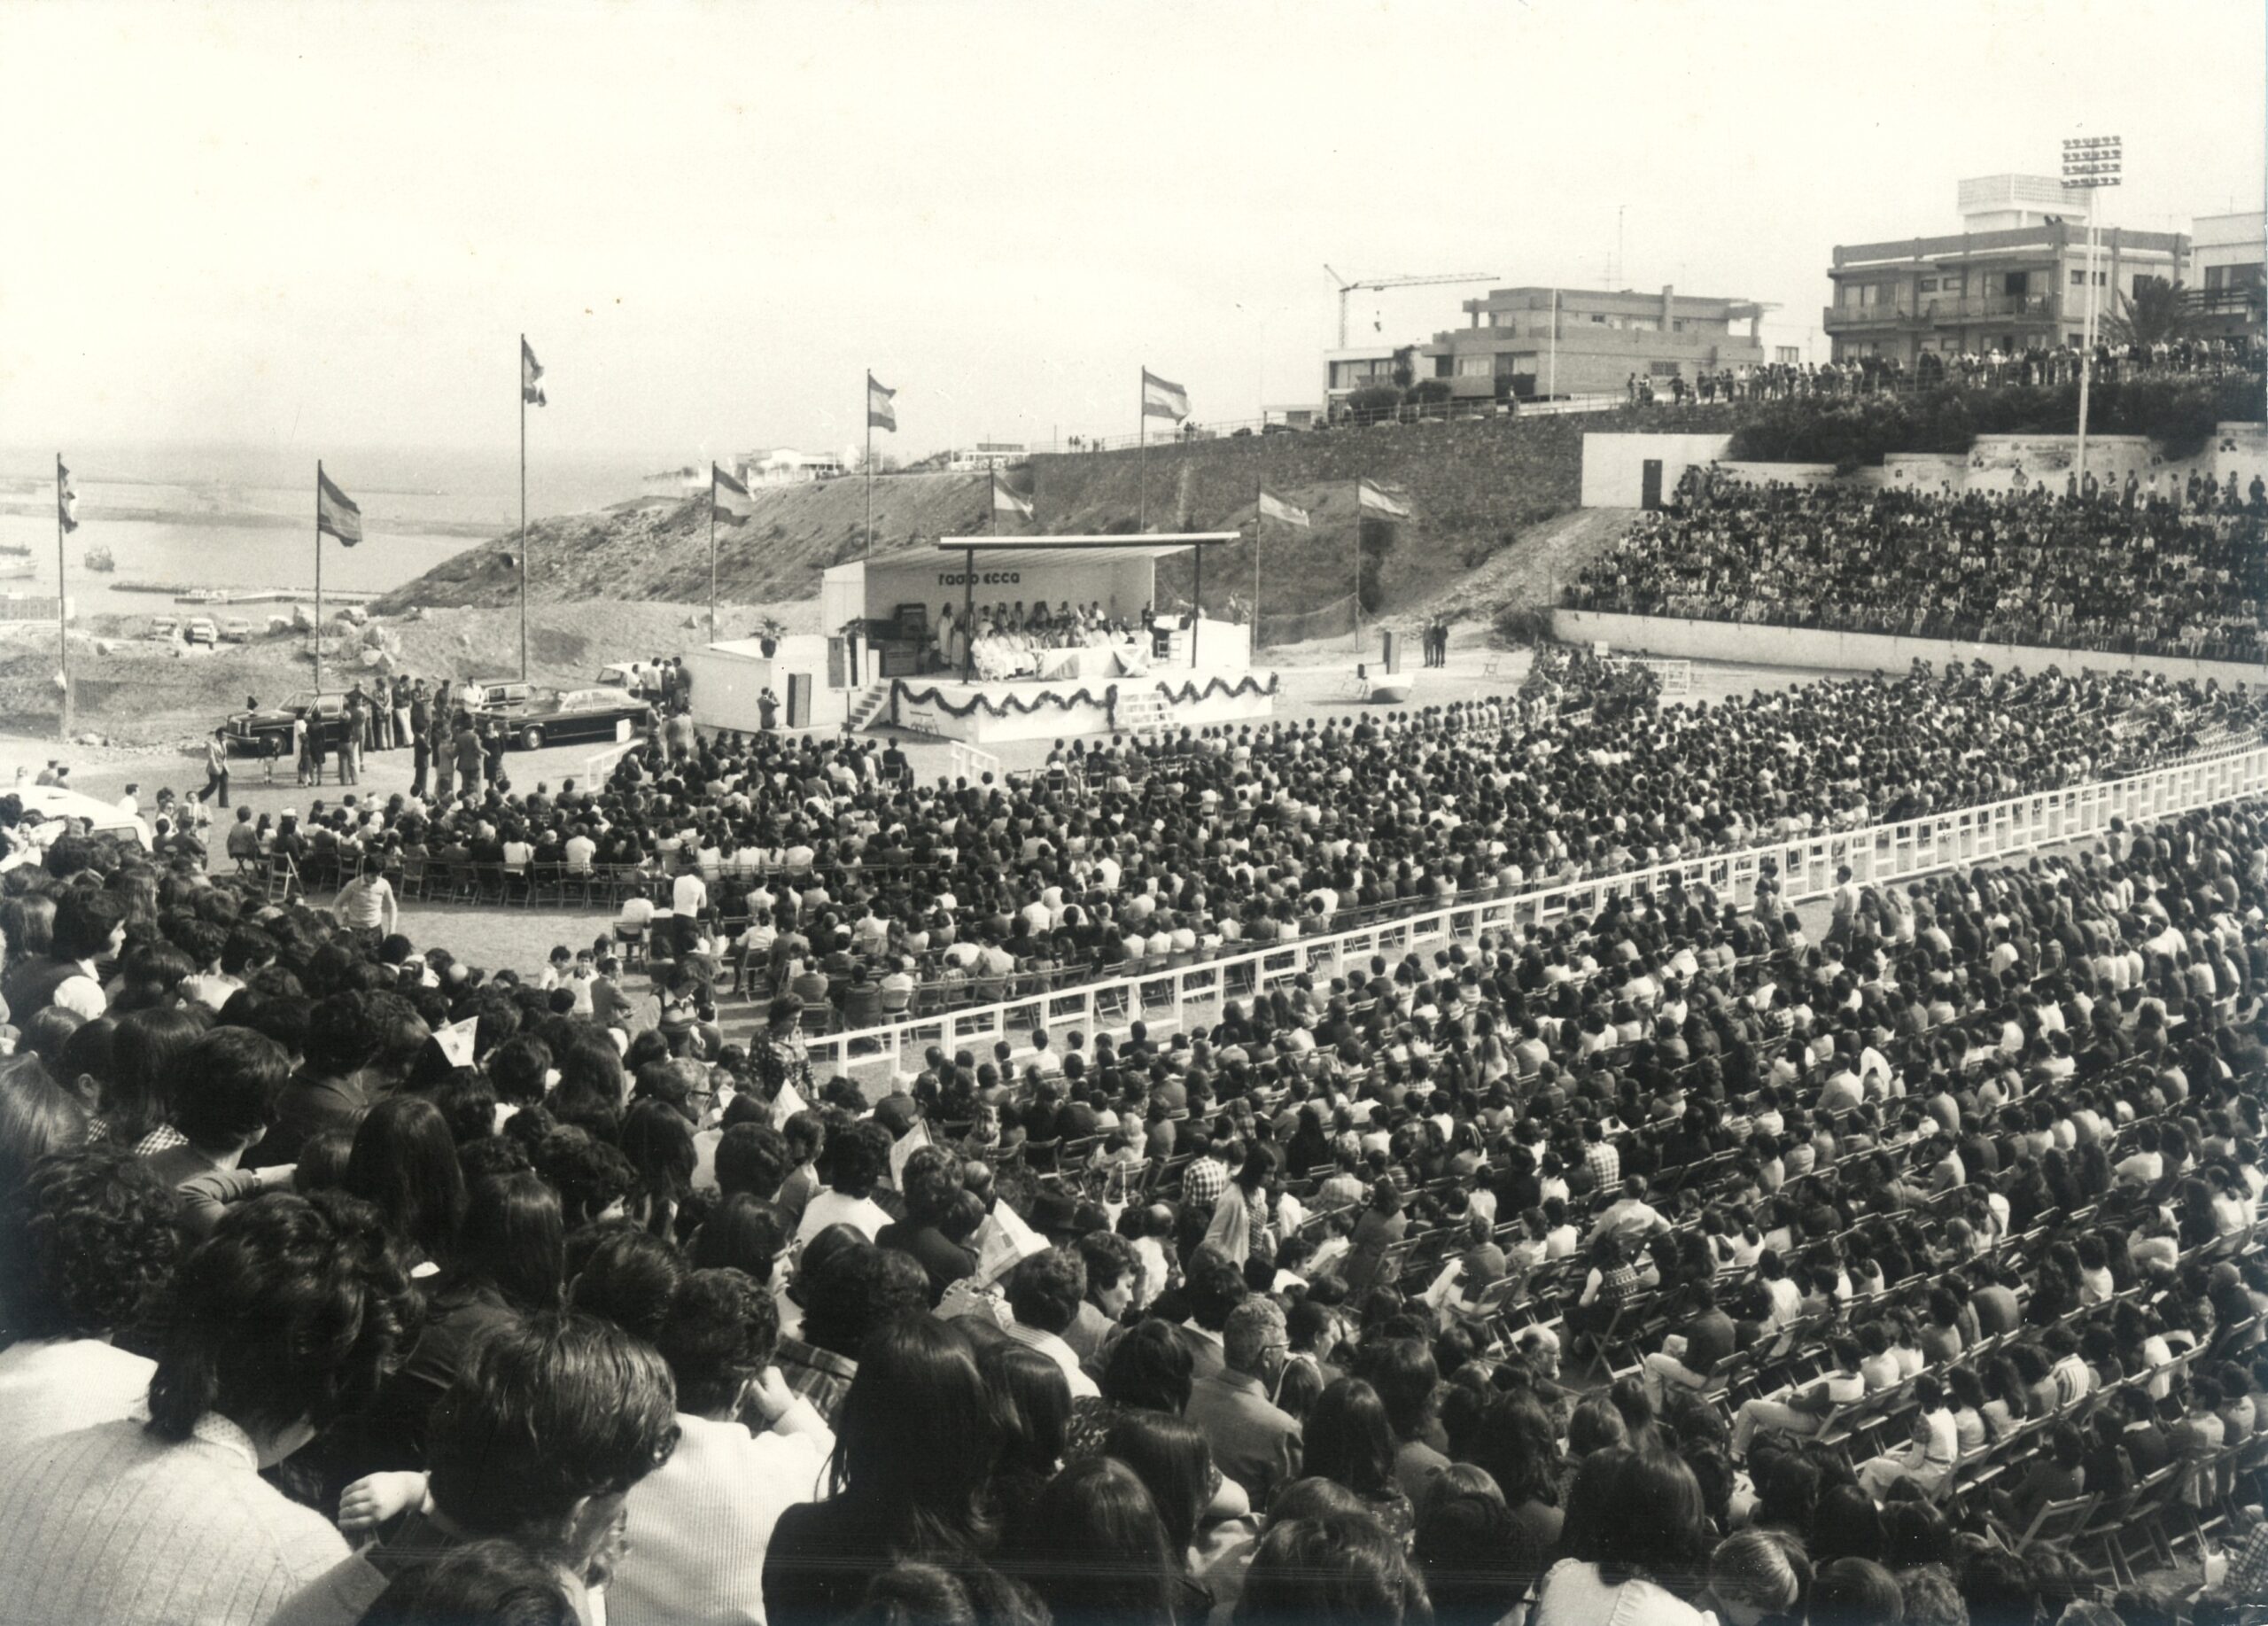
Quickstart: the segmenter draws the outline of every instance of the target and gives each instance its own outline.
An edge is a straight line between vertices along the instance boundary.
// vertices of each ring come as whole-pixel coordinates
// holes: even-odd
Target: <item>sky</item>
[[[1326,263],[1349,276],[1487,270],[1496,283],[1604,286],[1621,230],[1619,285],[1777,301],[1781,323],[1816,331],[1832,244],[1954,230],[1957,180],[2008,170],[2052,173],[2067,134],[2122,134],[2127,184],[2105,198],[2104,222],[2186,231],[2193,214],[2260,206],[2268,36],[2261,0],[1907,0],[1871,9],[1767,0],[1151,0],[1111,6],[1005,0],[544,4],[12,0],[0,11],[0,145],[12,222],[0,258],[0,444],[159,442],[509,449],[517,443],[517,334],[543,359],[550,402],[528,425],[553,450],[679,460],[780,445],[842,449],[860,437],[864,370],[898,388],[900,432],[876,447],[911,458],[954,443],[1134,433],[1141,367],[1185,384],[1200,422],[1317,400],[1338,305]],[[1414,339],[1456,324],[1482,284],[1357,296],[1352,336]]]

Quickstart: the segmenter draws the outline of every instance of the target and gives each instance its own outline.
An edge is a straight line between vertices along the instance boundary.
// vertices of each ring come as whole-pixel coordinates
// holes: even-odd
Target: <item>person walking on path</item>
[[[197,795],[197,800],[206,801],[217,797],[217,805],[223,810],[229,807],[229,767],[224,743],[224,729],[216,728],[205,744],[205,764],[207,778],[206,785]]]

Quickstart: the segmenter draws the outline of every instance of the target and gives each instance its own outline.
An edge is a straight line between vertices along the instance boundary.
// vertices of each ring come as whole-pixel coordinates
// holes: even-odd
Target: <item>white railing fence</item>
[[[982,783],[984,775],[990,774],[995,785],[1005,785],[1006,782],[1001,759],[996,755],[964,741],[955,740],[951,743],[950,768],[951,776],[957,781],[965,780],[973,784]]]
[[[1214,1010],[1225,1000],[1248,998],[1305,972],[1324,982],[1376,955],[1399,956],[1441,940],[1471,940],[1485,930],[1551,925],[1572,915],[1591,915],[1611,899],[1705,883],[1723,900],[1748,911],[1767,864],[1776,872],[1783,906],[1827,897],[1845,864],[1860,885],[1878,884],[2028,852],[2106,833],[2115,818],[2133,825],[2268,792],[2268,745],[2254,744],[2204,759],[2180,762],[2123,779],[2040,792],[1916,820],[1816,836],[1449,905],[1332,935],[1320,936],[815,1039],[808,1046],[813,1070],[857,1076],[917,1071],[927,1046],[989,1051],[995,1040],[1027,1036],[1033,1028],[1097,1030],[1139,1019],[1165,1032],[1183,1026],[1193,1009]]]

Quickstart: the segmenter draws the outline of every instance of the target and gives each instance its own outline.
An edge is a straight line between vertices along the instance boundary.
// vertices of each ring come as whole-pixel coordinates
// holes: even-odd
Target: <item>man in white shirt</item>
[[[1084,1260],[1076,1249],[1056,1247],[1029,1257],[1018,1265],[1008,1280],[1007,1298],[1016,1320],[1006,1329],[1009,1336],[1046,1356],[1063,1371],[1073,1400],[1100,1397],[1098,1385],[1082,1370],[1077,1356],[1061,1335],[1075,1321],[1087,1288]]]
[[[854,1124],[845,1134],[831,1141],[827,1148],[832,1183],[812,1197],[804,1211],[794,1239],[800,1247],[834,1223],[850,1225],[871,1242],[893,1217],[872,1199],[872,1192],[888,1172],[891,1137],[884,1127],[870,1119]]]
[[[635,1538],[614,1571],[606,1596],[608,1619],[617,1626],[660,1626],[687,1620],[763,1622],[762,1575],[768,1544],[781,1513],[789,1505],[819,1499],[834,1437],[811,1402],[791,1392],[772,1360],[780,1333],[777,1304],[769,1290],[732,1272],[707,1269],[690,1275],[679,1291],[656,1342],[676,1382],[680,1443],[668,1462],[633,1487],[625,1505]]]

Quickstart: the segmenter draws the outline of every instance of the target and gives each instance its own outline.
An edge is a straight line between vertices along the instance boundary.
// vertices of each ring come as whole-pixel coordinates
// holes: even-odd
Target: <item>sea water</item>
[[[66,451],[82,524],[63,545],[68,587],[78,615],[181,613],[168,596],[119,590],[129,582],[292,591],[311,596],[315,580],[314,457],[299,452],[235,447],[94,447]],[[517,453],[345,448],[324,458],[325,471],[363,510],[365,540],[352,548],[322,540],[324,588],[378,593],[400,586],[484,539],[509,533],[519,521]],[[0,551],[0,591],[52,594],[58,575],[52,453],[0,447],[0,544],[30,548],[27,556]],[[544,456],[531,451],[527,491],[529,518],[588,511],[637,497],[654,459]],[[84,569],[83,556],[97,546],[109,548],[117,568],[106,575]],[[258,622],[261,605],[238,612]],[[9,579],[27,564],[30,576]]]

